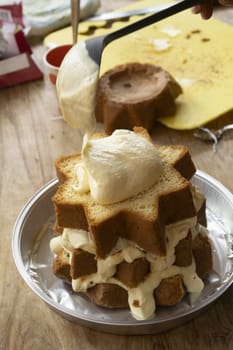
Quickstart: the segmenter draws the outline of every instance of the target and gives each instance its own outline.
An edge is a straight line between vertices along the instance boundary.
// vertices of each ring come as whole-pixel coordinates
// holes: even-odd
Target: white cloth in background
[[[71,23],[70,18],[71,11],[70,8],[70,0],[39,0],[22,0],[23,7],[23,11],[25,19],[26,31],[28,35],[41,36],[45,35],[53,31],[63,27]],[[100,4],[100,0],[80,0],[80,20],[90,16],[94,15]],[[13,0],[0,0],[0,5],[9,5],[14,3],[18,3],[21,1]]]

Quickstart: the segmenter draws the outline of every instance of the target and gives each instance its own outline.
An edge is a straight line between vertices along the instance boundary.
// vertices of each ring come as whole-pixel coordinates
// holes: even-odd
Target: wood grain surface
[[[55,90],[46,79],[40,81],[27,83],[22,85],[0,90],[0,165],[1,169],[0,188],[1,231],[0,240],[0,350],[31,350],[44,349],[48,350],[105,349],[149,350],[153,349],[176,350],[194,349],[199,350],[222,350],[233,349],[233,287],[229,288],[214,304],[191,321],[179,327],[161,334],[138,336],[121,336],[98,332],[68,321],[50,309],[23,281],[15,266],[13,259],[11,245],[13,226],[20,211],[28,199],[42,186],[55,177],[54,160],[60,155],[75,152],[80,149],[81,140],[79,132],[70,128],[62,119],[57,118],[60,114]],[[232,132],[225,136],[219,143],[216,154],[212,150],[212,146],[193,137],[193,132],[180,132],[168,129],[158,124],[153,131],[153,136],[156,142],[167,144],[184,144],[188,146],[197,167],[219,180],[231,191],[233,191],[233,143]],[[119,1],[102,1],[102,6],[99,12],[112,9],[133,2],[125,0]],[[41,40],[33,41],[33,49],[40,63],[45,49]],[[232,20],[232,9],[218,12],[221,19],[226,18]],[[233,115],[230,114],[220,121],[216,121],[215,125],[233,122]]]

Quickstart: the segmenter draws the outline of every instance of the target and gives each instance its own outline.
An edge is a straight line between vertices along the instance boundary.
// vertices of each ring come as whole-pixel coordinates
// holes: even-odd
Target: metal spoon
[[[209,141],[213,143],[213,151],[216,152],[217,145],[219,141],[223,135],[226,131],[233,130],[233,124],[230,124],[216,130],[212,130],[207,128],[201,127],[197,129],[194,133],[194,136],[204,141]]]
[[[71,0],[71,14],[72,32],[73,39],[72,41],[74,46],[77,43],[78,27],[80,16],[79,17],[80,11],[80,0]]]
[[[90,39],[85,41],[86,43],[86,47],[90,57],[100,66],[101,61],[102,53],[105,47],[111,42],[121,37],[143,28],[144,27],[152,24],[175,14],[182,11],[201,3],[201,0],[184,0],[180,2],[168,7],[145,18],[129,25],[109,34],[96,37]]]
[[[215,134],[218,140],[220,140],[220,139],[226,131],[233,130],[233,124],[228,124],[230,125],[227,125],[215,131]]]

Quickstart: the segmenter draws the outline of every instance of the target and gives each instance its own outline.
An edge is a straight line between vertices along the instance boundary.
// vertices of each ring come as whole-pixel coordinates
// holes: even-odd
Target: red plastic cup
[[[64,44],[66,45],[61,45],[55,46],[49,49],[45,54],[43,58],[43,62],[45,67],[46,73],[50,81],[53,85],[56,85],[57,73],[58,75],[59,68],[65,56],[72,46],[71,44]]]

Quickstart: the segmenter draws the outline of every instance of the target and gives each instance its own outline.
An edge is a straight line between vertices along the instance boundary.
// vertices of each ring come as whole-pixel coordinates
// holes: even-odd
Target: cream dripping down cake
[[[107,136],[95,133],[94,103],[98,76],[98,68],[88,55],[85,44],[81,42],[72,48],[64,60],[58,75],[57,88],[61,109],[66,121],[74,127],[82,129],[85,133],[81,153],[62,157],[55,163],[59,184],[58,188],[53,198],[56,216],[55,234],[50,243],[51,250],[54,254],[53,271],[56,276],[71,284],[74,291],[88,296],[92,302],[103,307],[114,308],[129,308],[133,317],[139,320],[147,319],[153,316],[157,306],[177,305],[187,294],[200,294],[204,286],[203,280],[212,268],[212,255],[206,227],[205,206],[205,198],[189,181],[196,171],[188,150],[183,146],[163,146],[153,144],[147,131],[143,127],[134,128],[134,131],[120,129]]]

